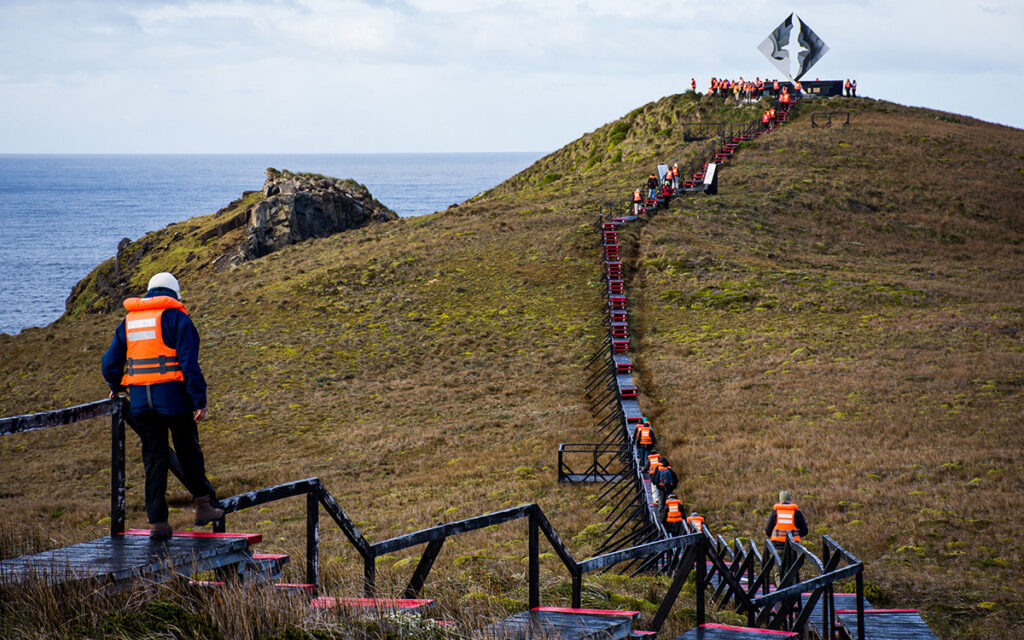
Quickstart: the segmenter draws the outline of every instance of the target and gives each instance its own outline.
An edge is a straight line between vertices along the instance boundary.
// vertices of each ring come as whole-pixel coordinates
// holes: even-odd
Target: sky
[[[1024,128],[1024,0],[822,0],[785,3],[755,0],[525,0],[69,0],[0,0],[0,153],[362,153],[528,151],[551,151],[653,99],[687,90],[692,76],[702,92],[710,77],[773,76],[778,74],[755,47],[791,12],[795,12],[832,48],[805,78],[857,79],[860,95],[953,112]]]

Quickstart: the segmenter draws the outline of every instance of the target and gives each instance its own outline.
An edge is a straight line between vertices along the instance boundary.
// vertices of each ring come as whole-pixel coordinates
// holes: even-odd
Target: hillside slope
[[[1024,390],[1020,377],[1024,314],[1019,267],[1024,235],[1024,132],[934,113],[856,99],[803,107],[782,132],[744,148],[722,176],[719,197],[682,199],[639,230],[633,302],[639,305],[642,403],[681,474],[685,504],[704,510],[716,531],[756,535],[778,488],[792,488],[817,533],[829,532],[866,560],[876,605],[919,606],[944,637],[998,637],[997,630],[1020,624],[1021,548],[1016,535],[1024,472],[1019,424]],[[601,283],[593,221],[604,202],[622,202],[659,160],[685,159],[697,150],[679,140],[679,123],[694,118],[747,120],[758,108],[727,108],[686,95],[665,98],[585,136],[498,187],[452,210],[305,242],[223,272],[199,272],[182,280],[183,295],[203,337],[203,363],[211,388],[211,417],[201,433],[214,482],[224,496],[313,474],[320,477],[371,539],[528,501],[539,502],[578,557],[594,549],[601,516],[588,506],[593,490],[556,487],[552,467],[558,442],[589,442],[594,430],[583,398],[584,364],[600,342]],[[43,525],[52,544],[103,535],[107,495],[106,425],[94,424],[0,438],[1,525],[9,537],[26,537]],[[105,396],[97,365],[120,314],[85,314],[0,340],[0,415],[52,408]],[[519,552],[484,534],[445,547],[437,571],[465,603],[508,591],[521,598]],[[277,548],[299,554],[304,543],[300,503],[232,517],[231,528],[260,530]],[[360,570],[338,531],[323,530],[324,571],[356,575]],[[838,105],[857,110],[850,129],[811,130],[806,111]],[[130,445],[130,522],[141,525],[141,463]]]

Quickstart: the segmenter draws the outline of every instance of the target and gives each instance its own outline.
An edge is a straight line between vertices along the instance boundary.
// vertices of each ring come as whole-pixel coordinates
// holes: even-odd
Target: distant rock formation
[[[75,286],[66,301],[66,316],[73,316],[83,312],[106,312],[120,308],[121,301],[130,295],[140,295],[149,277],[156,271],[170,270],[180,278],[205,269],[218,271],[267,255],[284,247],[313,238],[321,238],[374,223],[397,220],[397,214],[373,198],[366,187],[352,180],[332,178],[317,174],[297,173],[268,168],[262,193],[251,190],[216,213],[169,225],[133,242],[126,237],[117,244],[117,255],[101,264]]]
[[[237,261],[245,261],[261,257],[288,245],[312,238],[323,238],[338,232],[361,227],[373,222],[383,222],[398,219],[395,213],[372,198],[367,189],[351,180],[336,179],[314,174],[297,174],[268,168],[263,191],[264,198],[245,211],[246,237]]]

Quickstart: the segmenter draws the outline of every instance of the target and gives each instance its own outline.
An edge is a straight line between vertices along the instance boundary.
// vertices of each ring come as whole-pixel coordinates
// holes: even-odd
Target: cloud
[[[975,100],[971,106],[949,103],[950,86],[1000,86],[1009,105],[1024,99],[1016,77],[1024,46],[1016,31],[1024,21],[1024,3],[986,1],[802,0],[784,9],[766,0],[719,0],[714,3],[512,0],[98,0],[69,3],[41,0],[9,2],[0,26],[0,90],[7,99],[0,106],[0,151],[211,151],[540,150],[554,148],[648,100],[688,88],[690,76],[703,88],[709,76],[766,76],[774,72],[754,47],[791,9],[806,20],[832,48],[808,76],[860,78],[863,93],[934,106],[947,105],[1021,126],[1024,115]]]

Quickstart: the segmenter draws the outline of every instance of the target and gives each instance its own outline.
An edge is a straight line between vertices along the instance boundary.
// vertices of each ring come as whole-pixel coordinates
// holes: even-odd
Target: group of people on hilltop
[[[844,95],[847,97],[856,97],[857,83],[856,79],[846,79],[844,85]]]
[[[745,80],[742,76],[737,80],[711,78],[708,94],[723,97],[730,95],[737,99],[757,100],[766,95],[778,96],[785,87],[778,79],[762,79],[758,76],[752,81]],[[695,79],[691,79],[691,86],[695,87]],[[795,85],[798,91],[801,89],[798,81]]]

